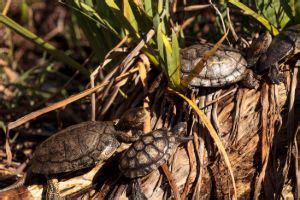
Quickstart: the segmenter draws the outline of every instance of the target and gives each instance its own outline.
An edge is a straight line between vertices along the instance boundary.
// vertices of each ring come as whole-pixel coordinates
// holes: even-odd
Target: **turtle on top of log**
[[[247,61],[238,50],[222,44],[215,53],[214,55],[210,56],[201,72],[189,83],[189,87],[220,87],[232,84],[241,81],[246,87],[253,88],[258,88],[260,76],[267,73],[271,83],[278,84],[284,80],[283,75],[279,73],[279,64],[284,62],[300,52],[300,24],[292,26],[284,30],[272,40],[271,35],[267,32],[261,35],[258,39],[253,42],[251,46],[247,51]],[[181,57],[181,78],[184,79],[193,69],[206,52],[215,45],[208,43],[206,44],[198,44],[182,49],[180,53]],[[299,61],[296,65],[300,65]]]
[[[165,128],[155,130],[147,134],[141,136],[141,138],[133,143],[123,154],[119,163],[119,169],[126,177],[133,178],[141,177],[146,175],[168,161],[173,152],[179,144],[180,144],[193,138],[191,137],[186,137],[182,136],[187,132],[187,123],[183,122],[179,122],[170,132]]]
[[[189,83],[189,87],[220,87],[232,84],[241,81],[248,87],[253,88],[258,87],[259,82],[254,76],[253,71],[247,68],[247,62],[240,52],[235,49],[225,45],[221,45],[214,54],[210,56],[200,74],[193,78],[193,80]],[[199,44],[195,45],[182,49],[180,53],[181,57],[181,78],[183,79],[188,76],[190,72],[194,69],[195,65],[201,60],[205,52],[206,52],[213,48],[214,44],[207,43],[205,44]]]
[[[59,173],[71,172],[90,167],[100,163],[110,158],[118,149],[123,141],[125,143],[130,143],[134,142],[131,148],[129,148],[129,153],[125,152],[120,161],[120,168],[126,177],[135,178],[145,175],[156,169],[167,161],[173,151],[180,143],[190,139],[191,138],[182,136],[186,133],[186,123],[180,122],[170,131],[164,128],[156,130],[145,135],[142,135],[142,129],[147,112],[142,108],[134,108],[125,112],[117,124],[111,121],[89,121],[74,125],[62,130],[50,137],[39,145],[36,149],[30,162],[30,166],[25,176],[15,184],[4,189],[0,190],[2,192],[19,187],[24,184],[29,175],[34,174],[40,174],[45,175],[48,180],[46,195],[46,199],[63,199],[60,194],[57,184],[53,180]],[[137,150],[134,162],[132,166],[131,152]],[[131,170],[131,174],[126,172]]]

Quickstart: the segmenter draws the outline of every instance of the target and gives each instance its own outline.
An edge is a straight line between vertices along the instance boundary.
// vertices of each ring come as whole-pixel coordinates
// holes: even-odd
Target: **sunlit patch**
[[[134,148],[139,151],[140,149],[141,151],[144,147],[144,144],[140,141],[138,141],[134,143]]]
[[[141,164],[145,164],[149,163],[148,157],[142,152],[139,152],[137,155],[137,159],[140,165]]]
[[[132,160],[129,160],[129,168],[135,168],[136,164],[135,160],[134,159],[130,159]]]
[[[158,138],[159,137],[163,137],[163,132],[162,131],[158,131],[153,133],[154,137]]]
[[[131,158],[135,156],[136,156],[136,151],[133,149],[129,149],[127,153],[127,156]]]
[[[150,145],[146,147],[145,150],[147,153],[154,161],[158,159],[159,157],[159,152],[153,147],[155,146]]]
[[[158,139],[154,141],[154,145],[160,150],[163,151],[163,150],[166,146],[166,144],[164,140],[162,139]]]
[[[152,142],[153,141],[153,137],[151,135],[143,137],[143,142],[146,144],[148,144]]]

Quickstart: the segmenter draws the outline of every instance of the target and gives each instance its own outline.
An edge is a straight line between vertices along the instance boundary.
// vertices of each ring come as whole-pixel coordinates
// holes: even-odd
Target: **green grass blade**
[[[157,11],[157,13],[162,13],[163,9],[164,1],[162,0],[158,0]]]
[[[153,10],[153,1],[151,0],[144,0],[144,7],[145,11],[149,17],[153,18],[153,13],[154,15]]]
[[[28,14],[28,10],[29,8],[27,2],[24,0],[23,0],[21,4],[21,21],[23,22],[27,22],[29,17]]]
[[[168,41],[168,37],[163,33],[162,32],[162,37],[163,43],[166,49],[169,54],[172,54],[173,50],[172,52],[172,48],[170,42]]]
[[[105,0],[105,1],[109,7],[113,8],[120,11],[120,10],[118,6],[115,2],[114,0]]]
[[[54,57],[59,60],[71,67],[75,69],[80,70],[78,71],[86,76],[89,76],[89,71],[86,69],[84,67],[61,51],[56,49],[54,46],[48,43],[27,29],[23,27],[8,17],[1,14],[0,15],[0,22],[2,23],[23,37],[31,41],[40,47],[48,52]]]
[[[172,51],[173,49],[172,56],[172,60],[171,65],[169,70],[170,74],[170,79],[178,90],[180,86],[180,50],[178,41],[177,36],[174,30],[172,30]]]
[[[124,15],[131,25],[136,32],[140,31],[139,30],[138,24],[132,9],[130,4],[128,0],[123,0],[123,11]]]
[[[164,63],[166,63],[165,56],[165,50],[164,45],[163,38],[162,34],[163,35],[162,29],[161,26],[162,28],[162,23],[160,23],[157,28],[156,34],[157,38],[156,36],[157,45],[158,49],[159,57],[162,62],[161,65],[160,65],[164,73],[167,75],[167,71],[166,71]]]
[[[162,22],[158,25],[157,34],[157,42],[158,50],[161,62],[160,61],[160,66],[166,75],[168,79],[170,86],[171,87],[175,89],[180,89],[180,85],[179,56],[179,46],[176,34],[173,30],[172,33],[172,42],[170,43],[169,39],[165,33],[164,32],[164,23]]]
[[[83,16],[87,17],[90,21],[89,23],[94,23],[96,27],[97,26],[101,26],[106,29],[111,31],[114,34],[120,37],[121,39],[119,32],[111,25],[113,24],[112,22],[107,20],[107,18],[102,17],[98,14],[94,8],[89,5],[82,2],[78,0],[74,1],[68,1],[68,3],[67,5],[69,6],[75,11],[79,13]]]
[[[132,23],[131,20],[133,19],[128,19],[127,16],[123,15],[125,14],[118,6],[114,1],[115,0],[107,0],[104,2],[106,2],[108,7],[111,11],[114,14],[110,17],[116,21],[113,23],[117,24],[117,26],[122,28],[122,30],[126,30],[128,32],[126,33],[131,33],[134,38],[136,36],[139,37],[139,34],[134,27],[136,21],[134,18]],[[136,37],[135,39],[137,39]],[[131,11],[132,13],[132,10]]]

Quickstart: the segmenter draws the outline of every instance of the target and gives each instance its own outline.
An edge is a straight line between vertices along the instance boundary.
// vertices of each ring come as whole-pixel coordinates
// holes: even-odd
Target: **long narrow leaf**
[[[162,30],[161,26],[162,28],[162,23],[160,23],[157,28],[156,35],[157,37],[156,38],[158,50],[159,56],[160,59],[158,59],[164,63],[160,63],[162,64],[160,65],[164,73],[167,75],[167,70],[166,72],[165,66],[164,64],[166,60],[165,59],[165,50],[163,42],[163,36],[162,36],[163,34],[161,28]]]
[[[138,32],[139,30],[137,21],[135,17],[132,9],[128,1],[130,0],[123,0],[123,9],[124,15],[126,18],[128,20],[135,31]]]
[[[170,77],[170,79],[174,84],[177,89],[180,89],[180,55],[179,57],[180,50],[178,42],[177,36],[174,30],[172,30],[172,51],[173,49],[171,64],[169,71]]]
[[[73,9],[82,14],[83,15],[84,15],[96,23],[98,23],[105,28],[106,28],[116,35],[119,35],[118,30],[117,30],[113,27],[111,22],[104,18],[99,15],[94,8],[93,9],[90,5],[86,4],[79,0],[74,0],[76,1],[71,1],[70,0],[69,5],[73,5],[72,9]],[[77,7],[74,7],[75,6]]]
[[[182,94],[169,88],[168,89],[170,92],[174,93],[186,101],[196,112],[201,120],[201,121],[206,127],[209,131],[209,133],[217,147],[220,153],[223,157],[224,161],[228,168],[228,170],[232,180],[233,190],[234,188],[234,194],[233,199],[236,199],[237,195],[235,179],[234,176],[230,161],[225,149],[217,133],[213,127],[210,121],[206,116],[198,107],[194,102]]]
[[[153,1],[151,0],[144,0],[144,6],[145,12],[146,12],[148,16],[152,18],[153,16]]]
[[[163,32],[161,35],[162,37],[163,43],[168,53],[172,54],[173,50],[172,52],[172,48],[170,42],[169,43],[168,38]]]
[[[110,5],[110,7],[120,11],[120,9],[117,4],[116,4],[114,0],[105,0],[105,2],[106,2],[109,7]]]

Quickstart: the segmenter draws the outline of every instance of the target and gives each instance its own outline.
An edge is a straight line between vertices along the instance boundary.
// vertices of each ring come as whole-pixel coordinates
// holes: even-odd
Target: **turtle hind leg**
[[[141,182],[140,178],[135,179],[131,180],[129,189],[130,191],[129,190],[130,195],[128,197],[129,200],[147,200],[147,198],[143,192],[141,190]]]
[[[65,200],[65,198],[61,196],[59,190],[58,183],[57,179],[55,179],[51,178],[47,180],[46,198],[46,200]]]
[[[249,69],[248,73],[247,74],[243,80],[241,81],[243,82],[241,82],[244,87],[252,89],[257,89],[259,87],[260,83],[260,79],[262,78],[251,70]]]

